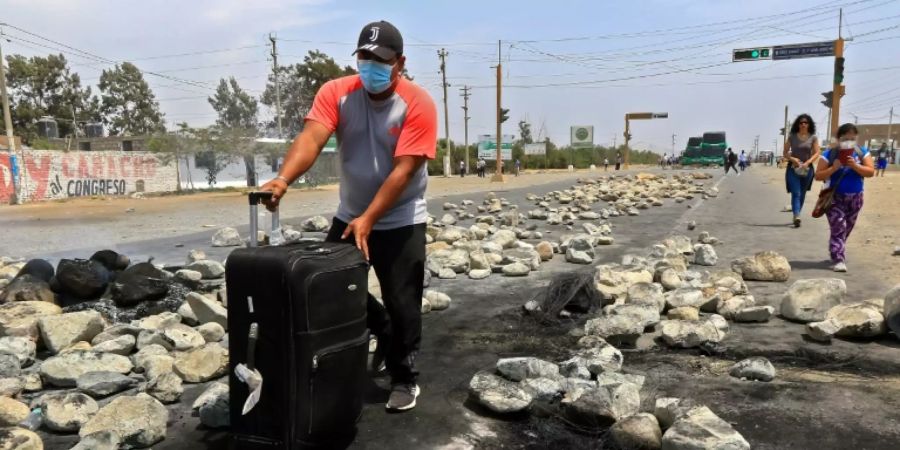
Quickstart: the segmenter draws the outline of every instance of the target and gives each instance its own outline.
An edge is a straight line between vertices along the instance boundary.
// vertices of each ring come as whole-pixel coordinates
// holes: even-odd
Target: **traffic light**
[[[834,73],[834,84],[841,84],[843,81],[844,75],[844,66],[845,58],[841,57],[837,57],[839,58],[835,58]]]
[[[626,140],[630,140],[632,136],[630,133],[627,132],[623,133],[623,134]]]
[[[781,127],[783,128],[780,128],[780,135],[784,136],[785,134],[785,127]]]
[[[821,102],[824,105],[829,108],[833,107],[832,106],[833,95],[833,91],[828,91],[830,92],[823,92],[822,94],[825,98],[825,100]]]
[[[501,108],[500,109],[500,122],[503,123],[509,119],[508,112],[509,114],[509,109]]]
[[[764,60],[771,59],[771,47],[765,47],[763,48],[757,48],[734,50],[733,55],[733,62],[743,61]]]

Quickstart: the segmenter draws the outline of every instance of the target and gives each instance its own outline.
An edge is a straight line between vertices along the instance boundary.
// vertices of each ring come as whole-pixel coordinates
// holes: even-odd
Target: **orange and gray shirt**
[[[423,156],[429,159],[435,159],[437,130],[437,114],[434,102],[425,90],[404,78],[400,79],[392,96],[384,100],[372,100],[366,92],[358,75],[351,75],[327,82],[318,92],[306,120],[320,123],[336,134],[338,155],[340,160],[340,203],[335,218],[348,223],[363,214],[394,167],[393,158],[400,156]],[[427,165],[423,164],[394,205],[372,228],[379,230],[387,230],[426,222],[427,214],[425,195],[428,177]]]

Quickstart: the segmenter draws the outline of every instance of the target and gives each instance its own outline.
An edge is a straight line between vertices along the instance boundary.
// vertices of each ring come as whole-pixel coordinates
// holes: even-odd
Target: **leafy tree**
[[[194,130],[193,134],[199,147],[201,150],[195,153],[195,167],[204,168],[207,172],[207,181],[210,188],[215,185],[217,176],[225,167],[233,161],[233,154],[229,148],[230,140],[227,132],[218,127],[211,127],[207,128]]]
[[[281,90],[282,122],[288,136],[296,135],[302,128],[303,119],[311,108],[314,98],[320,87],[330,80],[356,73],[355,68],[348,66],[342,67],[326,54],[315,50],[309,52],[302,63],[279,67],[278,73],[271,73],[266,87],[260,100],[263,104],[274,109],[276,104],[275,79],[279,79]],[[273,127],[274,123],[267,126]]]
[[[519,132],[522,142],[526,144],[530,144],[534,142],[533,141],[531,130],[531,124],[530,124],[524,120],[520,120],[518,124],[519,128]]]
[[[75,134],[75,123],[79,121],[92,121],[99,120],[99,100],[91,95],[91,87],[82,87],[79,75],[70,71],[66,58],[60,54],[44,57],[36,56],[29,58],[19,55],[8,55],[7,60],[9,68],[7,75],[7,82],[10,98],[13,125],[28,143],[33,143],[37,137],[37,121],[43,116],[50,116],[56,119],[60,136]]]
[[[189,167],[189,157],[200,149],[200,147],[197,137],[197,130],[190,128],[187,123],[182,122],[178,124],[178,130],[168,133],[159,133],[153,136],[147,141],[146,146],[147,150],[154,153],[163,165],[168,166],[174,162],[178,170],[176,171],[177,181],[177,190],[181,191],[181,171],[180,173],[181,162],[185,162],[185,167]],[[190,170],[185,174],[186,180],[193,190],[193,181],[191,177]]]
[[[164,119],[154,95],[139,69],[128,61],[109,70],[104,70],[101,75],[99,85],[102,99],[101,110],[111,135],[140,135],[157,133],[164,130]]]
[[[254,141],[258,128],[257,122],[258,110],[258,104],[256,100],[240,87],[236,80],[232,76],[229,80],[221,79],[214,96],[208,98],[209,103],[218,114],[216,125],[218,129],[218,137],[225,140],[229,145],[223,151],[242,158],[245,164],[247,186],[257,186],[255,158],[259,150]]]

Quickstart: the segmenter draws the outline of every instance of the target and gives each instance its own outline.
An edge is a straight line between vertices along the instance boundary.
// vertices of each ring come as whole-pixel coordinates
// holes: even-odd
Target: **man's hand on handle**
[[[363,253],[366,260],[369,261],[369,257],[368,240],[372,230],[374,223],[368,216],[364,214],[350,222],[342,234],[341,239],[346,239],[352,234],[354,238],[356,246]]]
[[[289,185],[283,180],[279,178],[276,178],[263,185],[259,190],[264,191],[273,192],[272,198],[262,200],[263,204],[265,204],[267,209],[274,212],[277,208],[280,202],[280,200],[286,193]]]

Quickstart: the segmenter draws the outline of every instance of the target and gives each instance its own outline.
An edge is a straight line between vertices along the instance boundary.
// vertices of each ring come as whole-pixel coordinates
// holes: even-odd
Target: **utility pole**
[[[673,133],[672,136],[672,155],[674,155],[675,151],[676,138],[676,134]]]
[[[276,97],[276,109],[278,133],[278,137],[284,139],[282,124],[282,114],[279,71],[277,59],[276,38],[271,32],[269,35],[269,39],[271,43],[271,56],[273,60],[273,68]]]
[[[783,124],[784,126],[783,142],[782,145],[786,145],[789,133],[790,134],[788,105],[785,105],[784,120]]]
[[[496,162],[495,173],[491,180],[493,182],[504,182],[504,179],[501,168],[502,160],[502,141],[501,102],[502,98],[501,94],[502,90],[502,64],[501,47],[502,43],[498,39],[498,62],[496,68],[496,87],[497,100],[496,113]]]
[[[830,120],[830,136],[836,136],[840,118],[840,100],[845,92],[842,84],[843,78],[844,59],[843,55],[844,47],[844,40],[842,37],[842,8],[839,14],[839,38],[834,42],[835,57],[835,61],[832,100],[832,106]]]
[[[445,144],[446,152],[443,159],[444,173],[444,177],[450,176],[450,154],[452,150],[450,146],[449,129],[449,119],[447,93],[447,89],[448,85],[446,79],[446,63],[445,59],[448,53],[444,48],[438,51],[438,55],[441,61],[440,67],[440,71],[442,75],[443,100],[444,106],[445,130]]]
[[[2,30],[0,30],[0,97],[2,97],[2,104],[4,121],[6,130],[8,154],[10,159],[11,172],[11,176],[14,188],[12,197],[10,199],[10,204],[18,204],[20,195],[20,184],[17,178],[17,163],[15,160],[15,143],[6,83],[6,78],[2,48],[2,43],[3,37]]]
[[[468,100],[471,94],[470,93],[471,88],[464,85],[461,89],[464,101],[464,105],[461,107],[464,111],[464,142],[465,162],[466,170],[469,171],[470,169],[469,161],[468,140],[468,122],[470,118],[468,114]]]
[[[894,144],[893,146],[893,141],[891,132],[892,126],[892,121],[894,113],[893,112],[894,108],[892,107],[891,107],[889,115],[889,121],[887,135],[887,141],[889,144],[891,150],[893,150]]]

